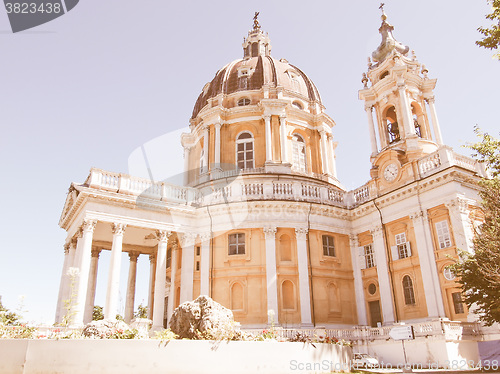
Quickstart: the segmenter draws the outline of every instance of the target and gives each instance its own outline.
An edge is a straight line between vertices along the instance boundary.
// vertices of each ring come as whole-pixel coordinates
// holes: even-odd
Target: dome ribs
[[[277,79],[277,74],[276,69],[273,58],[271,56],[267,56],[267,57],[272,68],[271,70],[272,74],[272,82],[274,83],[274,87],[277,87],[278,84]]]
[[[315,86],[305,73],[303,73],[300,69],[295,66],[291,64],[288,64],[292,67],[297,70],[302,77],[306,85],[308,91],[308,95],[310,100],[316,100],[320,102],[321,102],[321,98],[320,97],[319,92]]]

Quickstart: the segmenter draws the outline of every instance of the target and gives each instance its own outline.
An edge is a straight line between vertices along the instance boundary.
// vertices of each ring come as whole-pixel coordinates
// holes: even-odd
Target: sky
[[[380,43],[380,19],[379,2],[371,0],[339,1],[256,0],[251,2],[222,1],[82,0],[71,12],[51,22],[13,35],[5,10],[0,10],[0,292],[4,305],[13,310],[22,309],[25,320],[40,323],[53,323],[62,267],[66,232],[57,226],[70,182],[84,182],[91,167],[126,173],[138,171],[138,151],[144,145],[155,151],[148,155],[162,177],[182,167],[183,161],[178,139],[181,129],[187,126],[195,102],[204,85],[228,62],[242,57],[242,41],[251,28],[254,12],[259,10],[262,29],[270,34],[274,58],[285,58],[306,73],[318,88],[327,112],[336,122],[333,132],[337,147],[338,178],[347,189],[359,187],[369,179],[370,151],[367,120],[363,102],[358,99],[362,75],[367,69],[367,59]],[[397,40],[409,46],[429,71],[429,77],[439,79],[435,90],[436,106],[444,142],[462,154],[471,155],[462,145],[476,140],[472,128],[477,125],[496,136],[500,131],[498,115],[500,76],[500,62],[492,59],[493,52],[475,46],[480,36],[476,27],[489,24],[484,17],[489,11],[486,1],[450,0],[385,0],[385,9]],[[139,256],[136,304],[146,303],[149,259]],[[109,253],[103,253],[100,260],[96,305],[104,304]],[[128,264],[123,257],[120,308],[123,312]]]

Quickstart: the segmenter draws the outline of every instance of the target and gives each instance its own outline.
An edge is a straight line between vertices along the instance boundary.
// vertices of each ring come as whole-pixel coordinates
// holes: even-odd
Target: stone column
[[[360,261],[363,259],[359,255],[359,247],[357,235],[350,235],[350,245],[351,257],[353,269],[354,283],[356,304],[357,310],[358,321],[358,325],[367,325],[367,317],[365,301],[361,268]]]
[[[184,149],[184,184],[186,187],[189,183],[190,170],[189,169],[189,156],[191,147],[185,146]]]
[[[203,139],[204,143],[203,147],[204,151],[203,157],[204,156],[203,162],[204,164],[204,168],[203,172],[208,172],[209,168],[209,164],[208,166],[209,160],[209,127],[210,126],[206,125],[203,128]]]
[[[429,106],[431,115],[432,122],[436,143],[441,146],[443,143],[442,136],[438,119],[435,107],[435,99],[436,98],[432,97],[427,99],[426,100]]]
[[[406,92],[406,88],[404,84],[398,84],[398,89],[400,100],[400,109],[403,116],[403,123],[405,131],[406,138],[411,136],[416,135],[416,133],[410,113],[410,107],[408,98]]]
[[[71,325],[74,326],[83,326],[84,322],[85,303],[86,301],[88,285],[92,246],[93,234],[97,221],[93,220],[84,220],[82,227],[82,236],[78,240],[78,251],[76,261],[78,265],[78,280],[76,286],[75,300]]]
[[[265,126],[265,131],[266,151],[266,162],[268,162],[272,161],[272,152],[271,131],[271,117],[270,115],[266,115],[264,116]]]
[[[157,331],[163,329],[165,298],[166,274],[166,258],[168,239],[171,234],[169,231],[159,230],[157,232],[158,246],[156,258],[156,271],[154,291],[153,323],[152,328],[153,331]]]
[[[328,159],[326,141],[326,132],[323,130],[319,130],[320,137],[321,143],[321,153],[322,163],[321,161],[322,166],[322,170],[323,174],[328,174],[329,172],[328,163]]]
[[[222,167],[220,166],[221,160],[221,147],[220,130],[222,125],[219,121],[219,123],[215,123],[214,128],[215,126],[215,167],[220,169]]]
[[[175,295],[176,287],[175,287],[177,267],[177,258],[178,242],[173,242],[171,249],[172,249],[171,256],[171,271],[170,290],[168,298],[168,305],[167,316],[169,322],[174,311],[175,301]]]
[[[188,301],[192,301],[193,297],[193,286],[194,264],[194,253],[195,235],[191,234],[183,234],[181,237],[182,254],[181,273],[181,285],[180,298],[179,302],[182,303]]]
[[[104,318],[114,320],[118,311],[119,285],[120,277],[121,259],[122,249],[124,230],[127,225],[114,223],[112,230],[113,234],[111,254],[108,277],[108,281],[106,297],[104,308]]]
[[[267,310],[274,310],[274,315],[279,316],[278,301],[277,283],[276,254],[276,240],[275,236],[277,231],[277,227],[267,227],[263,229],[265,236],[266,264],[266,274],[267,296]],[[273,322],[271,317],[268,313],[268,325]],[[279,320],[277,320],[278,324]]]
[[[451,229],[455,242],[456,248],[466,251],[470,253],[474,253],[473,242],[473,236],[474,238],[473,229],[469,217],[468,200],[458,197],[445,204],[448,208],[452,227]]]
[[[427,213],[418,211],[411,214],[410,217],[413,221],[414,231],[416,240],[417,250],[422,278],[428,314],[428,318],[436,318],[445,317],[444,306],[443,301],[434,252],[434,248],[432,239],[428,224]]]
[[[62,322],[62,318],[64,310],[64,300],[66,296],[65,291],[68,286],[68,281],[69,281],[67,273],[70,266],[69,261],[70,261],[70,257],[69,253],[70,243],[66,243],[64,246],[64,259],[61,277],[57,303],[56,310],[55,323],[58,324]]]
[[[200,275],[200,295],[205,295],[210,296],[210,242],[211,236],[210,232],[205,234],[201,235],[201,252]]]
[[[153,255],[149,255],[150,265],[149,289],[148,298],[148,318],[152,320],[153,316],[154,298],[155,273],[156,271],[156,256],[152,254]]]
[[[304,329],[312,326],[310,291],[310,285],[308,264],[307,243],[307,236],[308,228],[296,228],[295,231],[296,235],[297,253],[299,284],[299,289],[301,313],[301,325]]]
[[[86,304],[84,316],[84,323],[86,324],[92,321],[93,310],[95,301],[96,285],[97,285],[98,265],[99,255],[101,250],[93,246],[91,256],[92,256],[91,261],[89,279],[88,287]]]
[[[286,116],[280,116],[280,129],[281,135],[280,133],[281,143],[281,159],[282,163],[289,163],[288,158],[287,139],[286,120]]]
[[[377,142],[376,137],[375,127],[373,119],[373,115],[372,112],[373,106],[367,106],[366,105],[365,110],[367,114],[369,126],[369,134],[371,146],[372,156],[376,155],[378,152]]]
[[[77,247],[77,238],[75,237],[71,239],[69,244],[68,265],[65,275],[65,279],[63,293],[63,297],[61,301],[59,316],[59,323],[63,323],[63,319],[67,312],[68,304],[71,300],[72,294],[76,292],[76,288],[77,279],[73,282],[70,275],[70,270],[78,268],[76,257]],[[69,320],[65,322],[70,322]]]
[[[129,252],[129,269],[127,287],[126,299],[124,320],[129,325],[134,317],[134,308],[135,298],[136,284],[137,264],[139,253],[133,252]]]
[[[333,176],[337,179],[336,159],[335,152],[336,145],[333,141],[333,135],[330,135],[328,138],[330,145],[331,156],[329,160],[330,160],[331,172]]]
[[[392,296],[393,294],[390,280],[386,248],[384,241],[383,226],[376,226],[371,232],[373,239],[373,248],[375,255],[377,267],[377,273],[380,292],[380,300],[382,312],[383,324],[388,325],[395,322],[395,316]]]

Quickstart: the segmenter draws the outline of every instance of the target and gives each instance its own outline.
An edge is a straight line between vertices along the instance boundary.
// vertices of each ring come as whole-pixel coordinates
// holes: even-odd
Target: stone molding
[[[382,225],[376,225],[378,226],[374,226],[370,231],[373,237],[373,239],[378,238],[383,236],[383,229]]]

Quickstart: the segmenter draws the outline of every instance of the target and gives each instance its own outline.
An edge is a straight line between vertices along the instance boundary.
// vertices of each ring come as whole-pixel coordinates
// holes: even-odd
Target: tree
[[[0,297],[0,324],[9,325],[18,325],[20,321],[21,318],[17,313],[9,311],[6,307],[4,307],[1,301],[1,295]]]
[[[482,40],[476,42],[476,44],[487,49],[498,50],[500,46],[500,0],[488,0],[492,7],[492,12],[486,15],[486,19],[494,21],[494,24],[489,27],[479,27],[478,30],[484,36]],[[500,59],[500,52],[494,55],[495,58]]]
[[[147,306],[143,306],[142,303],[138,305],[138,308],[134,316],[136,317],[134,318],[148,318],[148,308]]]
[[[104,320],[103,309],[101,306],[95,305],[94,306],[92,315],[92,319],[93,321]]]
[[[475,151],[474,157],[485,165],[492,178],[480,180],[481,191],[479,193],[482,200],[482,207],[484,215],[484,222],[479,228],[473,240],[474,253],[460,252],[461,260],[451,267],[459,278],[458,282],[461,284],[465,303],[470,307],[474,306],[482,321],[488,326],[500,321],[500,140],[481,132],[476,126],[475,131],[482,140],[467,147]]]

